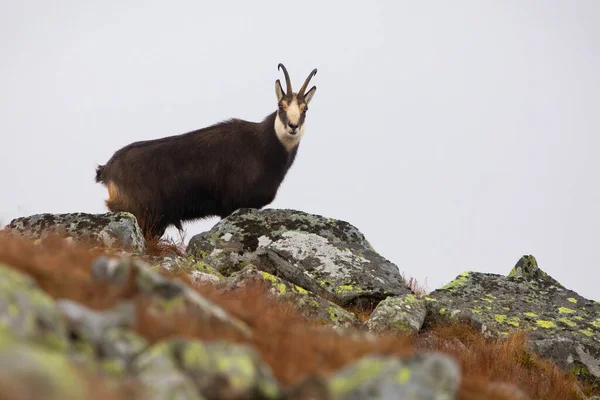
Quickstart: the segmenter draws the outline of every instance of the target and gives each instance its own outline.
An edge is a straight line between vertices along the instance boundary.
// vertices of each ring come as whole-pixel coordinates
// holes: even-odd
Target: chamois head
[[[280,80],[276,80],[275,88],[278,105],[278,109],[275,124],[275,130],[279,139],[284,146],[289,150],[295,146],[300,140],[304,132],[304,124],[309,104],[316,90],[316,86],[314,86],[306,93],[306,89],[311,78],[317,73],[317,69],[313,69],[297,93],[293,92],[289,75],[284,65],[280,63],[277,69],[282,69],[286,80],[286,90],[284,93]]]

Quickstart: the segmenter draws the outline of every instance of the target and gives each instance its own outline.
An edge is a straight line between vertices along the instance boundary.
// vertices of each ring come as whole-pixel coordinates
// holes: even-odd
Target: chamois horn
[[[311,78],[317,73],[317,69],[316,68],[311,71],[311,72],[300,89],[298,93],[299,96],[304,96],[305,93],[304,93],[306,89]]]
[[[291,95],[292,93],[292,88],[290,78],[286,68],[285,67],[282,63],[279,63],[278,66],[278,70],[281,69],[283,69],[284,74],[286,82],[286,95]]]

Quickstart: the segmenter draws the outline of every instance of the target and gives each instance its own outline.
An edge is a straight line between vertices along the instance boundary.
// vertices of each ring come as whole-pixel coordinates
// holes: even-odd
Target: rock
[[[119,287],[126,283],[132,273],[135,277],[134,284],[136,293],[144,295],[150,300],[153,312],[160,314],[187,312],[205,321],[233,329],[245,337],[251,337],[251,331],[245,323],[229,314],[219,306],[201,295],[178,279],[168,279],[153,270],[149,264],[140,259],[128,257],[113,258],[102,256],[94,260],[92,264],[92,278],[101,281],[105,281]]]
[[[58,350],[66,350],[68,346],[65,326],[60,313],[53,299],[40,289],[36,282],[29,276],[10,267],[0,263],[0,325],[9,329],[20,338],[39,342]]]
[[[440,353],[418,353],[411,358],[401,359],[392,357],[376,356],[366,357],[344,368],[329,379],[328,387],[332,400],[357,400],[362,399],[385,400],[405,399],[426,400],[454,400],[458,392],[461,374],[459,365],[454,359]]]
[[[425,298],[428,302],[428,311],[426,323],[449,319],[463,319],[472,323],[486,335],[502,337],[517,329],[528,331],[530,347],[539,354],[552,360],[565,371],[569,371],[583,380],[600,378],[600,303],[584,298],[573,291],[566,288],[544,272],[540,270],[533,256],[523,256],[508,276],[487,273],[465,272],[443,287],[432,292]]]
[[[142,354],[135,362],[136,369],[147,370],[147,365],[176,365],[195,386],[199,392],[208,400],[217,399],[227,400],[256,398],[257,399],[278,399],[280,394],[280,389],[268,366],[263,364],[254,350],[246,346],[218,341],[206,343],[196,340],[173,339],[155,344],[146,354]]]
[[[205,398],[200,395],[191,379],[183,372],[178,367],[178,362],[175,360],[172,349],[170,344],[166,342],[159,342],[148,349],[133,360],[132,365],[132,374],[143,387],[144,394],[141,398],[155,400],[171,399],[184,400],[204,400]]]
[[[133,360],[149,346],[146,340],[131,330],[118,327],[111,327],[105,331],[96,346],[97,361],[104,372],[113,376],[120,377],[125,375],[130,372],[130,367]]]
[[[60,300],[56,303],[67,319],[70,341],[75,358],[96,362],[101,366],[103,371],[112,375],[120,376],[126,373],[131,360],[148,346],[146,341],[131,330],[135,323],[136,315],[134,305],[130,302],[123,301],[112,309],[100,311],[92,310],[82,305],[69,300]]]
[[[2,387],[2,397],[8,399],[39,399],[56,400],[63,399],[82,400],[92,398],[83,381],[77,373],[76,369],[65,354],[45,346],[24,340],[14,335],[5,328],[0,328],[0,387]]]
[[[92,245],[104,246],[110,249],[115,248],[123,249],[133,253],[143,254],[145,250],[145,239],[135,217],[131,213],[122,212],[118,213],[91,214],[85,213],[53,214],[40,214],[14,219],[5,228],[31,239],[39,239],[48,234],[53,233],[90,243]]]
[[[427,312],[426,301],[411,294],[401,296],[389,297],[381,301],[377,306],[366,323],[367,328],[371,331],[380,333],[385,332],[394,331],[405,334],[412,334],[418,332],[423,325]]]
[[[259,271],[254,265],[248,265],[240,271],[233,273],[230,277],[216,285],[216,287],[225,290],[232,290],[244,286],[248,281],[257,280],[268,284],[271,288],[271,293],[275,295],[280,299],[292,302],[304,316],[310,319],[324,322],[328,325],[346,327],[359,327],[361,324],[360,320],[352,313],[346,310],[334,303],[316,295],[299,286],[293,284],[281,278],[275,276],[263,271]]]
[[[224,276],[217,271],[214,267],[202,261],[198,261],[192,256],[185,257],[179,256],[173,257],[144,257],[143,260],[150,264],[154,269],[172,272],[186,272],[193,282],[201,283],[205,282],[216,283],[224,279]]]
[[[192,237],[187,248],[188,253],[214,266],[223,274],[227,276],[242,269],[246,264],[253,263],[260,269],[275,275],[316,294],[327,293],[343,306],[360,301],[379,301],[388,296],[395,296],[411,293],[401,276],[397,267],[374,251],[360,231],[349,223],[299,211],[270,209],[239,209],[226,218],[221,220],[209,231]]]

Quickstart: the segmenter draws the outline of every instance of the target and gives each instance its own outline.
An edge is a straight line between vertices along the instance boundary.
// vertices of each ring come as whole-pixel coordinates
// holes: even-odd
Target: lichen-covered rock
[[[403,296],[388,297],[379,303],[366,323],[367,328],[371,331],[380,333],[394,331],[405,334],[410,334],[418,332],[423,325],[427,312],[426,301],[412,294],[408,294]]]
[[[5,228],[31,239],[38,239],[50,233],[54,233],[63,236],[70,237],[76,240],[82,240],[92,245],[100,245],[110,249],[117,248],[123,249],[133,253],[141,254],[145,253],[145,239],[134,215],[124,212],[114,213],[95,214],[83,213],[53,214],[39,214],[14,219]]]
[[[181,256],[174,256],[170,257],[143,257],[144,261],[148,262],[154,269],[172,272],[186,272],[192,281],[200,283],[204,282],[217,283],[224,279],[224,276],[220,273],[212,266],[202,261],[198,261],[192,256],[183,257]]]
[[[144,393],[143,399],[158,400],[168,399],[187,400],[204,400],[205,398],[199,393],[191,379],[182,371],[178,367],[179,364],[175,358],[171,345],[167,342],[159,342],[146,350],[133,360],[131,369],[133,375],[142,386]]]
[[[362,300],[377,301],[391,295],[400,295],[412,292],[401,277],[398,267],[374,251],[364,236],[357,228],[346,222],[293,210],[263,209],[240,209],[218,223],[209,231],[195,236],[189,242],[187,253],[214,266],[225,276],[242,269],[247,263],[253,263],[262,270],[281,277],[316,294],[327,292],[344,305]]]
[[[101,367],[103,371],[112,375],[120,376],[127,372],[128,365],[135,356],[145,349],[147,341],[132,331],[136,317],[133,303],[123,301],[114,308],[101,311],[92,310],[78,303],[68,300],[60,300],[56,303],[66,318],[67,322],[73,358],[95,363]]]
[[[508,276],[487,273],[465,272],[443,287],[432,292],[425,298],[428,302],[428,313],[426,322],[448,319],[464,319],[479,327],[486,336],[502,336],[517,329],[529,331],[529,343],[533,349],[541,355],[552,359],[557,365],[583,379],[590,378],[600,378],[600,303],[587,299],[568,289],[539,269],[534,256],[523,256]]]
[[[3,327],[0,330],[0,384],[3,398],[9,399],[81,400],[92,398],[82,378],[78,375],[75,367],[64,353],[33,342],[21,339]]]
[[[452,400],[456,398],[459,386],[461,373],[458,363],[452,358],[441,353],[418,353],[411,358],[401,359],[392,357],[374,356],[366,357],[344,368],[328,380],[328,388],[332,400],[356,400],[361,399],[384,400],[406,399],[423,400]]]
[[[136,292],[144,295],[151,302],[150,306],[156,314],[186,313],[193,315],[199,319],[211,324],[217,324],[237,330],[241,334],[247,337],[251,337],[251,330],[244,322],[230,315],[218,305],[201,295],[178,279],[168,279],[152,269],[151,265],[141,259],[128,257],[113,258],[102,256],[95,259],[92,263],[92,276],[95,280],[108,282],[118,287],[125,284],[130,276],[134,274],[134,283]]]
[[[156,363],[173,364],[193,382],[199,393],[209,400],[230,400],[255,398],[260,399],[277,399],[280,395],[280,388],[269,367],[261,361],[257,353],[252,349],[246,346],[218,341],[209,343],[193,340],[173,339],[168,341],[160,342],[148,350],[148,354],[143,354],[135,361],[136,369],[142,371],[147,370],[149,364]]]
[[[66,350],[68,346],[65,326],[60,313],[53,299],[40,289],[36,282],[29,276],[10,267],[0,263],[0,326],[8,328],[16,335],[21,338],[40,342],[59,350]]]
[[[347,327],[359,327],[361,324],[360,320],[352,313],[346,310],[334,303],[316,295],[297,285],[292,284],[284,279],[275,276],[264,271],[260,271],[253,265],[251,264],[244,267],[241,271],[233,273],[230,277],[216,285],[217,288],[224,290],[232,290],[244,286],[248,281],[257,280],[265,283],[271,287],[271,293],[275,295],[280,299],[292,302],[304,316],[312,320],[324,322],[328,325]]]

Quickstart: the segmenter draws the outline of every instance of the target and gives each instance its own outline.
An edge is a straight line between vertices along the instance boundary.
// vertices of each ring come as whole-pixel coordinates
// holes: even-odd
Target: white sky
[[[400,270],[435,289],[465,270],[507,274],[522,254],[535,254],[541,267],[569,288],[599,301],[600,253],[597,247],[600,231],[600,157],[600,1],[469,1],[451,2],[381,1],[327,1],[280,2],[268,0],[204,2],[192,1],[82,1],[0,0],[0,147],[0,223],[7,224],[14,217],[45,212],[104,212],[105,189],[94,181],[94,165],[105,163],[115,150],[131,142],[187,132],[233,116],[258,121],[276,109],[274,81],[283,77],[276,64],[286,64],[296,90],[313,67],[319,70],[312,82],[318,87],[307,118],[307,129],[297,159],[270,208],[292,208],[348,221],[358,227],[381,254],[399,266]],[[188,237],[210,228],[218,219],[185,225]]]

